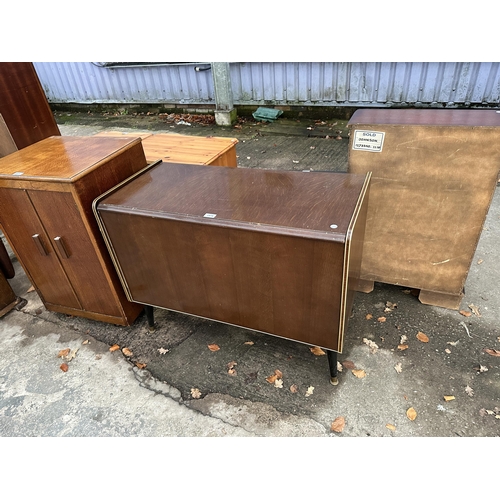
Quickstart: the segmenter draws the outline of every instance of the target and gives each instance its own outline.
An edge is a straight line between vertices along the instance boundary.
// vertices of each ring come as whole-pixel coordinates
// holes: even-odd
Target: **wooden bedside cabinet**
[[[144,308],[127,300],[115,271],[92,210],[92,203],[94,199],[147,165],[140,138],[64,137],[47,138],[0,159],[0,226],[8,242],[48,310],[121,325],[130,325]]]
[[[344,332],[351,308],[360,266],[370,175],[323,172],[286,172],[180,164],[161,163],[149,167],[95,200],[94,209],[129,300],[150,306],[156,306],[231,324],[328,349],[332,377],[336,378],[336,357],[331,353],[342,352]]]
[[[372,176],[365,243],[361,273],[360,289],[367,292],[372,291],[375,281],[419,289],[419,298],[422,303],[453,309],[459,309],[468,272],[496,186],[500,167],[500,114],[494,110],[418,109],[365,109],[356,111],[349,122],[350,140],[348,166],[349,172],[361,174],[371,170]]]

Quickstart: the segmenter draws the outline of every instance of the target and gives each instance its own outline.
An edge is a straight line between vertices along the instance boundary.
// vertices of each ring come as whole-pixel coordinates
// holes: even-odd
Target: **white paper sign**
[[[353,150],[363,150],[373,152],[381,152],[382,150],[385,134],[385,132],[381,132],[358,130],[354,130]]]

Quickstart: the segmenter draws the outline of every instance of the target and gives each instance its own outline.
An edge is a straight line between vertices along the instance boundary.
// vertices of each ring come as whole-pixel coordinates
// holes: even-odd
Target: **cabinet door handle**
[[[42,256],[46,256],[49,254],[48,253],[43,245],[39,234],[36,234],[32,235],[33,240],[37,248]]]
[[[69,258],[69,255],[67,251],[63,242],[62,237],[59,236],[54,238],[55,243],[62,257],[66,259]]]

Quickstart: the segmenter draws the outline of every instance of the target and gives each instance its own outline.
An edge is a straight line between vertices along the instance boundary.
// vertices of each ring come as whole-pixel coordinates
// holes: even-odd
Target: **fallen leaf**
[[[385,322],[386,322],[386,317],[382,317],[384,316],[377,318],[377,321],[382,323]]]
[[[392,431],[395,431],[396,430],[396,426],[395,426],[392,424],[386,424],[386,428],[387,428]]]
[[[469,304],[468,306],[472,311],[475,315],[475,316],[480,317],[481,315],[479,311],[479,308],[473,304]]]
[[[398,372],[396,373],[401,373],[402,371],[402,365],[401,363],[397,363],[394,368]]]
[[[290,386],[290,392],[295,393],[299,392],[298,391],[298,386],[296,384],[292,384],[294,385]]]
[[[88,339],[84,341],[83,340],[82,345],[84,345],[90,344],[90,341]]]
[[[108,351],[113,352],[120,349],[119,345],[117,344],[115,344],[108,349],[110,350]]]
[[[133,354],[131,350],[126,347],[122,349],[122,353],[126,356],[131,357]]]
[[[220,348],[217,344],[210,344],[209,346],[208,344],[208,349],[213,352],[215,352],[221,349]]]
[[[474,393],[473,389],[469,386],[467,385],[465,389],[466,394],[471,397],[473,397]]]
[[[343,371],[343,367],[341,363],[338,360],[337,362],[337,370],[338,372],[342,372]]]
[[[250,341],[248,341],[243,344],[247,345],[254,345],[254,342]]]
[[[230,369],[235,368],[233,367],[237,365],[237,362],[233,361],[232,361],[227,364],[227,369]]]
[[[468,311],[462,310],[460,310],[459,313],[464,316],[466,317],[470,317],[472,313]]]
[[[282,378],[282,373],[280,370],[276,369],[273,375],[270,376],[265,379],[269,382],[269,383],[274,384],[276,380]]]
[[[63,372],[67,372],[69,368],[67,364],[65,363],[64,363],[60,365],[60,368]]]
[[[406,350],[409,346],[405,344],[400,344],[399,346],[398,344],[398,349],[401,350]]]
[[[443,396],[444,400],[447,402],[454,400],[455,400],[455,396],[445,396],[447,395]]]
[[[27,291],[26,293],[30,293],[34,291],[35,291],[35,290],[34,286],[31,286]]]
[[[283,380],[281,379],[276,379],[274,383],[275,387],[280,388],[284,387],[283,386]]]
[[[147,365],[144,363],[135,362],[136,366],[136,367],[142,370],[142,369],[146,368]]]
[[[162,348],[158,348],[157,351],[162,355],[167,353],[168,352],[170,351],[167,349]]]
[[[356,368],[355,364],[351,361],[350,360],[346,360],[342,362],[342,365],[345,369],[350,370],[354,369]]]
[[[313,386],[309,386],[305,394],[306,397],[308,397],[313,394],[314,390],[314,387]]]
[[[429,339],[427,335],[422,332],[419,331],[416,336],[416,338],[422,342],[426,343],[429,342]]]
[[[58,357],[59,357],[63,358],[67,356],[70,352],[70,348],[66,348],[66,349],[59,351],[57,358]]]
[[[485,372],[489,371],[488,370],[488,368],[482,365],[480,365],[477,369],[480,373]]]
[[[310,348],[310,350],[313,354],[317,356],[326,355],[325,351],[324,351],[319,347],[315,346],[315,347]]]
[[[400,339],[400,343],[403,344],[405,344],[406,343],[408,339],[406,335],[401,335]]]
[[[201,393],[199,389],[195,388],[191,388],[191,396],[195,399],[199,399],[201,397]]]
[[[372,352],[376,351],[379,347],[376,343],[368,339],[364,338],[363,337],[363,342],[371,348]]]
[[[345,418],[341,416],[338,416],[331,424],[331,430],[332,432],[341,433],[343,430],[345,426]]]
[[[358,378],[364,378],[366,376],[366,372],[363,370],[361,369],[357,370],[355,369],[351,372]]]
[[[369,320],[373,318],[373,315],[371,314],[367,314],[366,316],[366,320]]]
[[[406,414],[409,419],[413,421],[416,419],[417,415],[417,414],[416,410],[412,407],[411,407],[407,410]]]
[[[79,349],[80,348],[77,348],[73,350],[64,358],[68,361],[72,361],[71,360],[76,357],[76,354]]]
[[[483,349],[484,352],[492,356],[500,357],[500,351],[495,349],[492,349],[487,348]]]

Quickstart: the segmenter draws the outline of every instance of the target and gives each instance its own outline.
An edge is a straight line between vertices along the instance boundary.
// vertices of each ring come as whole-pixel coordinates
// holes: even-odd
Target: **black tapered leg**
[[[147,318],[149,329],[150,331],[154,331],[155,327],[154,326],[154,310],[153,306],[145,305],[145,313]]]
[[[338,385],[338,379],[337,374],[338,376],[337,363],[337,352],[329,350],[327,350],[327,356],[329,364],[330,376],[330,383],[333,385]]]

